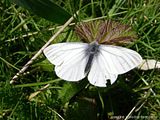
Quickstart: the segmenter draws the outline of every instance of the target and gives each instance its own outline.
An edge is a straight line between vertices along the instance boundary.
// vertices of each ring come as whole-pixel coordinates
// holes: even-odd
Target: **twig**
[[[49,40],[35,55],[28,61],[18,73],[14,76],[10,82],[10,84],[12,84],[16,82],[16,80],[20,74],[22,74],[33,62],[42,52],[57,36],[72,22],[74,18],[74,16],[73,16],[63,25],[64,26],[60,28]]]
[[[160,69],[160,61],[157,61],[153,59],[144,59],[142,63],[138,66],[138,69],[142,70],[146,70],[157,69],[155,68]],[[142,80],[145,84],[146,85],[148,86],[150,84],[143,78],[141,78]],[[154,96],[156,96],[156,94],[152,88],[149,89]],[[160,107],[160,102],[157,98],[156,101]]]
[[[61,118],[61,120],[65,120],[60,114],[51,108],[52,107],[47,106],[48,110],[49,109],[57,115],[58,115],[59,118]]]
[[[147,98],[147,94],[145,94],[141,100],[138,101],[135,106],[132,109],[125,118],[124,120],[128,120],[134,111],[138,111],[145,103],[148,100],[146,99]],[[153,95],[156,96],[156,93],[153,90],[152,88],[149,89],[150,92],[152,93]],[[149,83],[145,79],[141,78],[143,82],[145,83],[146,85],[149,85]],[[159,106],[160,105],[160,101],[158,99],[156,99],[157,102]],[[136,110],[136,108],[140,105],[140,107]],[[142,104],[141,103],[142,103]],[[141,104],[141,105],[140,104]]]
[[[137,107],[142,103],[142,105],[145,101],[146,103],[146,96],[148,95],[145,94],[142,99],[137,102],[136,104],[131,110],[125,118],[124,120],[126,120],[130,119],[130,117]]]
[[[46,85],[35,92],[33,94],[32,92],[28,99],[29,100],[30,100],[36,96],[43,91],[47,89],[50,85],[51,84],[48,84]]]
[[[21,36],[23,38],[27,37],[38,34],[39,32],[40,31],[36,31],[34,32],[30,32]],[[101,16],[103,17],[99,17],[91,19],[86,20],[82,20],[82,22],[87,22],[97,20],[103,19],[107,17],[108,16]],[[52,27],[54,28],[49,28],[48,31],[53,31],[51,30],[59,29],[63,27],[63,24],[62,26]],[[7,40],[4,41],[7,42],[13,41],[19,39],[19,37],[15,37]],[[75,25],[75,23],[70,23],[69,26],[71,26]]]
[[[143,78],[141,78],[142,80],[145,84],[146,85],[148,86],[150,84]],[[156,96],[156,94],[152,88],[149,89],[153,95],[154,96]],[[156,101],[160,107],[160,102],[157,98]]]

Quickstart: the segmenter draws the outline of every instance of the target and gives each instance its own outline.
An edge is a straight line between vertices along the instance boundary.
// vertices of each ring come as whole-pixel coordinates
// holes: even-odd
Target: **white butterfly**
[[[118,46],[108,45],[103,45],[99,44],[96,42],[90,43],[92,44],[75,42],[70,42],[68,43],[63,43],[53,44],[44,49],[44,53],[45,55],[51,63],[55,65],[55,71],[58,77],[68,81],[78,81],[84,78],[88,75],[88,79],[90,83],[96,86],[103,87],[107,86],[106,85],[107,79],[111,79],[111,84],[114,83],[117,78],[119,74],[122,74],[134,68],[139,65],[142,61],[142,59],[140,55],[136,52],[132,50]]]

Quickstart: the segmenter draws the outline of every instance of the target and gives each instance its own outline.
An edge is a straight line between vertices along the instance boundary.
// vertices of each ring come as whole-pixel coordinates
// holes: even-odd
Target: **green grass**
[[[49,30],[50,28],[54,28],[58,25],[39,17],[23,8],[10,3],[4,0],[0,1],[0,119],[9,120],[64,120],[62,119],[71,120],[94,120],[98,119],[105,120],[110,118],[119,117],[125,118],[128,114],[136,119],[141,120],[145,118],[151,120],[160,119],[160,72],[156,69],[145,71],[135,69],[125,74],[119,76],[116,82],[112,85],[105,88],[100,88],[90,85],[86,79],[77,83],[68,82],[58,79],[54,72],[54,66],[50,64],[42,54],[34,62],[27,70],[28,74],[19,77],[17,85],[10,85],[9,83],[11,79],[50,38],[57,30]],[[136,42],[128,47],[135,50],[141,54],[144,59],[155,59],[160,61],[160,5],[159,0],[112,0],[104,0],[78,1],[68,0],[62,1],[60,0],[56,2],[64,8],[71,14],[80,9],[81,10],[78,16],[78,20],[88,20],[99,17],[105,16],[105,19],[111,19],[131,25],[137,34],[138,38]],[[54,42],[77,41],[79,40],[73,31],[72,27],[67,27],[63,33],[58,36]],[[35,95],[35,92],[44,87],[47,84],[51,84],[48,88]],[[30,95],[34,93],[35,96],[29,99]],[[37,34],[30,35],[30,33],[35,33]]]

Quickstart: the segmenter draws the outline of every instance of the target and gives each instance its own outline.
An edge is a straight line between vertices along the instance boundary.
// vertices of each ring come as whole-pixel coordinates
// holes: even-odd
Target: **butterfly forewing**
[[[55,44],[51,45],[44,49],[44,53],[45,55],[52,64],[57,65],[58,65],[65,61],[69,60],[75,55],[81,52],[85,53],[84,52],[84,51],[87,46],[87,44],[83,43],[57,43],[59,44]]]
[[[142,59],[140,55],[136,52],[132,50],[125,48],[117,46],[107,45],[101,45],[99,49],[99,58],[100,56],[102,60],[105,61],[104,64],[105,67],[109,73],[114,74],[122,74],[129,71],[130,70],[134,68],[139,65],[142,61]]]

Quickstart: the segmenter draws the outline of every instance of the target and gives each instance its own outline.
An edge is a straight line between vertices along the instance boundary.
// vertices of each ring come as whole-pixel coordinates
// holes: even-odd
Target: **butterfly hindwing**
[[[107,79],[110,79],[112,85],[112,83],[114,83],[117,78],[118,75],[109,73],[104,65],[105,64],[101,56],[98,55],[94,56],[94,57],[90,71],[88,75],[88,79],[90,83],[96,86],[102,87],[106,87]]]

